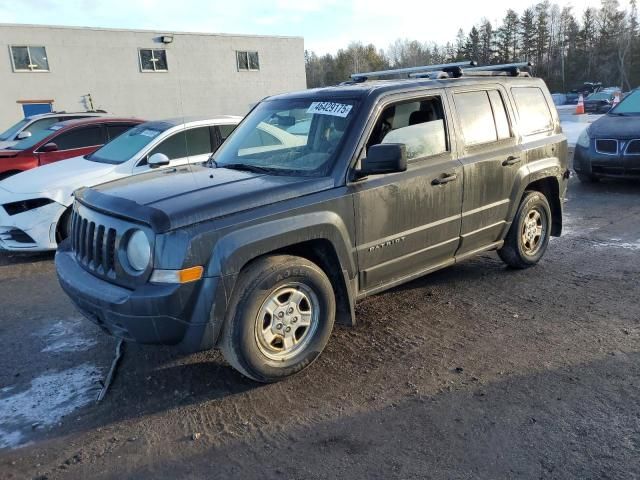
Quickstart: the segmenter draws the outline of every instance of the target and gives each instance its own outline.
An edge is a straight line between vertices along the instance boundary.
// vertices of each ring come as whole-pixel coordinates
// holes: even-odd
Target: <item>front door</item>
[[[389,285],[402,282],[427,271],[453,262],[453,256],[459,244],[461,217],[463,170],[455,155],[455,146],[449,133],[450,118],[445,97],[441,91],[427,96],[394,98],[381,106],[379,115],[371,130],[364,150],[377,143],[404,143],[407,149],[408,166],[405,172],[373,176],[354,182],[350,186],[354,194],[357,251],[360,276],[360,292],[372,292]]]
[[[56,144],[57,150],[46,152],[42,151],[42,146],[37,150],[38,160],[40,165],[46,165],[57,161],[90,154],[105,143],[106,135],[103,125],[93,125],[89,126],[73,128],[73,129],[65,131],[54,137],[48,143]]]

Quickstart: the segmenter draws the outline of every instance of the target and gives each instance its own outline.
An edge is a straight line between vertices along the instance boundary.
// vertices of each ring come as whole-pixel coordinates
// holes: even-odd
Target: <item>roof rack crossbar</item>
[[[477,66],[465,69],[465,71],[510,71],[516,69],[533,67],[533,64],[530,62],[518,62],[520,63],[515,63],[495,65]]]
[[[376,78],[395,75],[414,74],[421,72],[427,72],[438,71],[449,68],[458,67],[475,67],[477,64],[473,61],[462,61],[453,63],[434,65],[429,65],[396,69],[359,73],[355,73],[350,76],[353,81],[365,81],[371,78]]]

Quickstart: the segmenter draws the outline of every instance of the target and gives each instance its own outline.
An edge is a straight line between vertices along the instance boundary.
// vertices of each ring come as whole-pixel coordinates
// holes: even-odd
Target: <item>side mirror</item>
[[[168,156],[162,153],[154,153],[148,160],[148,164],[151,169],[158,168],[162,166],[166,166],[170,164],[170,160]]]
[[[29,131],[22,131],[18,133],[16,137],[16,140],[22,140],[28,138],[32,136],[32,133]]]
[[[387,144],[380,144],[371,146],[368,151],[367,158],[363,159],[361,169],[357,172],[359,179],[371,175],[400,172],[407,170],[406,144],[392,143]]]
[[[52,142],[46,144],[40,148],[40,152],[54,152],[59,150],[59,148],[57,144]]]

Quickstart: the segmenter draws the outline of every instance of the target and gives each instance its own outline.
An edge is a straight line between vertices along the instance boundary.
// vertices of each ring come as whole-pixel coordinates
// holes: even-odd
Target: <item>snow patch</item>
[[[15,388],[8,391],[4,388],[0,396],[0,448],[16,448],[25,442],[25,433],[37,427],[47,427],[56,424],[65,416],[96,399],[96,391],[100,388],[101,372],[93,365],[86,363],[69,369],[51,373],[47,373],[33,379],[26,390],[11,394]]]
[[[81,319],[73,319],[69,321],[59,321],[52,325],[34,334],[46,340],[47,344],[41,352],[50,353],[85,351],[91,348],[98,343],[95,339],[86,337],[80,333],[83,323]]]

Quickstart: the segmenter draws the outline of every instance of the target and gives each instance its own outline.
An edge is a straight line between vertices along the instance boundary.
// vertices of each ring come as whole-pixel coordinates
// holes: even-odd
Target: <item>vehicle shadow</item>
[[[55,251],[49,252],[12,252],[0,250],[0,267],[3,266],[29,264],[52,261],[55,256]]]

